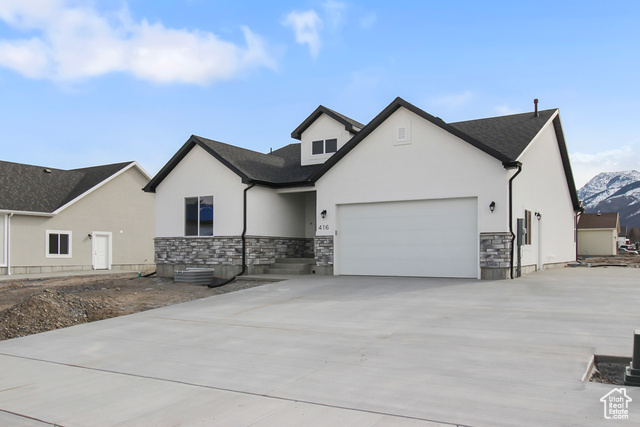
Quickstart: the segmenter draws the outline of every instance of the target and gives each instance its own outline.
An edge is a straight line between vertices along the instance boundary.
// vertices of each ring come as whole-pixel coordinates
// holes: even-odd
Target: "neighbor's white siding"
[[[578,254],[582,256],[609,256],[617,254],[617,237],[614,229],[582,229],[578,231]]]
[[[10,263],[12,268],[43,267],[72,267],[92,268],[92,242],[88,235],[94,232],[112,232],[112,257],[111,264],[116,266],[137,265],[151,265],[154,261],[154,194],[141,191],[149,180],[135,166],[126,171],[64,209],[53,217],[18,215],[11,216],[10,248],[11,246]],[[70,231],[72,239],[71,245],[72,251],[71,257],[46,257],[47,230],[59,230]]]
[[[507,179],[508,173],[499,161],[449,133],[401,107],[330,170],[316,183],[317,193],[317,213],[325,209],[328,213],[325,221],[317,216],[318,235],[334,235],[336,240],[340,239],[339,229],[336,237],[336,207],[342,204],[393,201],[462,198],[477,198],[478,221],[477,232],[508,231]],[[398,126],[410,128],[409,140],[399,145],[397,139]],[[489,205],[494,200],[496,204],[495,213],[490,212]],[[340,274],[339,262],[335,262],[334,273]]]
[[[523,165],[522,171],[513,182],[513,231],[517,226],[517,218],[524,218],[525,210],[529,210],[532,216],[531,245],[524,245],[522,252],[522,265],[542,268],[546,264],[562,263],[575,260],[576,251],[575,238],[575,216],[556,136],[552,121],[550,120],[519,158]],[[535,216],[536,212],[540,213],[541,219],[537,220]]]
[[[320,164],[325,162],[334,153],[313,155],[312,152],[312,141],[319,140],[323,140],[335,138],[338,140],[338,150],[354,135],[345,130],[345,126],[323,113],[319,118],[314,121],[301,135],[301,165],[307,165]]]

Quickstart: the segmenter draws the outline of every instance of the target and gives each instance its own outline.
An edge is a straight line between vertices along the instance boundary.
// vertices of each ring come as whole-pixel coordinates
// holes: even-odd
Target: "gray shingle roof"
[[[119,171],[134,162],[129,162],[70,170],[65,170],[15,163],[0,161],[0,210],[51,213],[58,209]]]
[[[584,213],[580,215],[579,220],[577,226],[578,229],[617,229],[619,222],[619,215],[616,211],[611,213]]]
[[[557,110],[556,108],[547,110],[539,111],[539,117],[534,117],[533,112],[481,119],[451,123],[449,125],[482,142],[508,157],[510,160],[515,161]]]
[[[396,99],[370,122],[364,125],[323,106],[318,107],[292,134],[292,138],[300,139],[302,132],[322,114],[326,114],[345,125],[345,128],[355,134],[340,150],[321,165],[300,166],[300,143],[290,144],[269,154],[264,154],[200,137],[192,136],[152,180],[148,184],[143,190],[153,192],[157,186],[195,145],[199,145],[241,177],[244,182],[254,182],[275,187],[310,185],[318,179],[398,109],[403,107],[458,137],[480,150],[501,161],[506,166],[514,163],[537,134],[556,113],[557,109],[539,111],[539,117],[534,117],[534,112],[447,124],[440,119],[431,115],[400,98]],[[580,209],[559,118],[555,116],[553,122],[574,207]]]
[[[249,180],[276,185],[281,184],[299,183],[307,180],[310,175],[321,167],[321,165],[300,166],[300,157],[301,143],[290,144],[269,154],[265,154],[200,137],[193,136],[202,144],[218,155],[238,172]]]

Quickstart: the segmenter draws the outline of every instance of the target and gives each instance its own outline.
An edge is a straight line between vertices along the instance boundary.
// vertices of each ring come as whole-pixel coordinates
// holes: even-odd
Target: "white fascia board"
[[[52,217],[56,215],[56,213],[41,212],[27,211],[5,210],[0,209],[0,215],[8,214],[18,215],[31,216],[48,217]]]
[[[521,161],[522,157],[528,152],[530,148],[533,144],[546,129],[548,126],[553,125],[553,121],[559,114],[559,110],[556,110],[541,129],[539,131],[525,148],[520,155],[516,160],[517,161]]]
[[[134,161],[114,174],[110,176],[96,185],[64,205],[54,211],[53,214],[57,214],[86,196],[109,182],[130,169],[135,166],[140,172],[144,174],[146,178],[150,180],[151,178],[146,171],[139,166],[137,162]]]
[[[614,228],[579,228],[576,230],[581,231],[608,231],[613,232],[617,230]]]

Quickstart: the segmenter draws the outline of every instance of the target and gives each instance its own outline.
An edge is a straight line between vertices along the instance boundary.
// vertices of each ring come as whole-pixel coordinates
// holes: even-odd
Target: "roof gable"
[[[292,132],[291,137],[295,139],[301,140],[302,133],[323,114],[325,114],[343,125],[344,125],[346,131],[353,133],[357,133],[366,126],[348,117],[334,111],[321,105],[310,115]]]
[[[135,162],[127,162],[79,169],[67,170],[0,161],[0,210],[23,212],[56,213],[82,196],[112,177],[136,164]],[[146,172],[141,170],[147,177]]]

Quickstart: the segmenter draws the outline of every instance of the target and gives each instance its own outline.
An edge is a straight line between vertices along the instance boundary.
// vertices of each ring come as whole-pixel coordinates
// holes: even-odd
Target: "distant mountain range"
[[[584,208],[586,213],[605,212],[619,212],[621,225],[629,227],[636,227],[640,226],[640,172],[633,170],[634,171],[612,172],[604,172],[597,175],[578,191],[578,198],[583,201]]]

